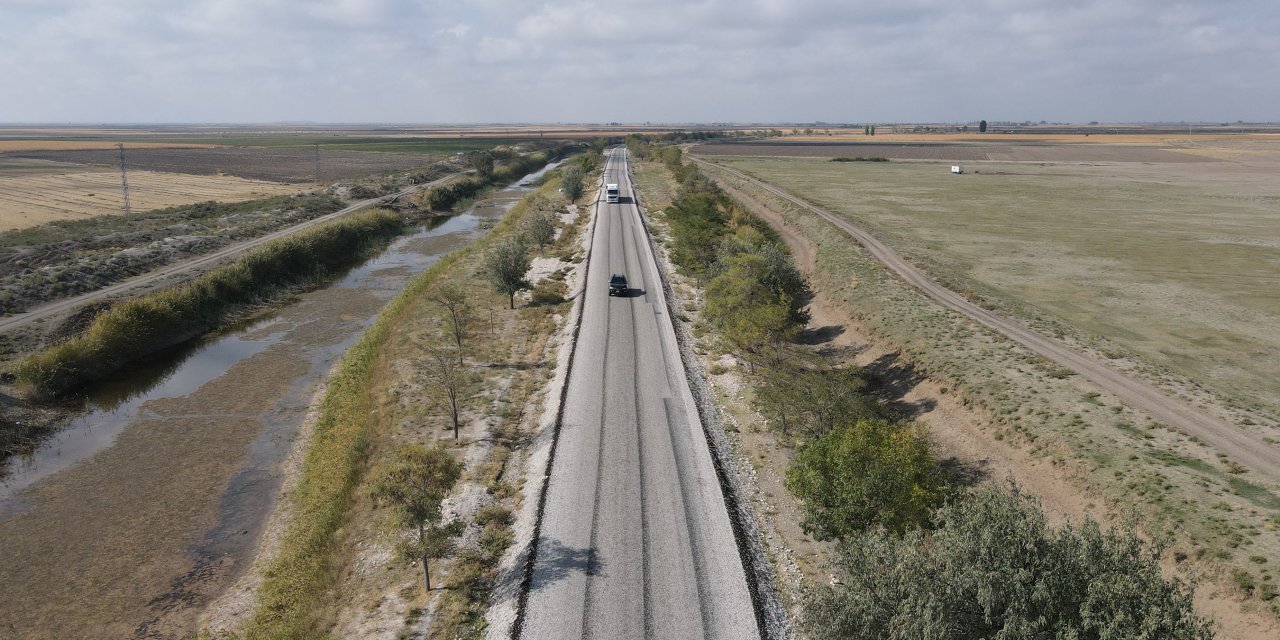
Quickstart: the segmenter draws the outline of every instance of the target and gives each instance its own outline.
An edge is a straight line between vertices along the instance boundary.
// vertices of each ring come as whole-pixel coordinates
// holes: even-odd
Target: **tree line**
[[[430,189],[425,197],[427,203],[434,211],[449,211],[459,202],[471,199],[490,186],[510,183],[519,178],[582,148],[578,143],[564,143],[555,145],[534,153],[520,155],[513,152],[496,150],[470,152],[465,158],[475,173],[475,177],[465,177]]]
[[[397,555],[421,566],[424,588],[431,591],[430,562],[450,554],[456,537],[464,530],[463,522],[445,522],[442,506],[464,471],[463,465],[440,443],[430,447],[415,443],[398,447],[390,459],[375,471],[371,497],[392,513],[394,523],[409,535],[397,536]],[[425,295],[426,308],[435,314],[439,332],[424,345],[424,355],[417,363],[428,391],[428,401],[448,418],[455,442],[459,437],[464,413],[468,410],[477,385],[481,382],[472,344],[480,333],[482,310],[471,290],[457,281],[439,284]],[[533,196],[520,205],[530,209],[510,236],[500,240],[486,253],[481,271],[495,292],[508,295],[509,307],[514,309],[514,294],[531,286],[527,278],[535,247],[540,252],[553,242],[559,226],[552,212],[557,205],[540,196]],[[492,521],[502,509],[490,509],[480,514],[478,524],[484,529],[481,544],[486,566],[495,564],[505,545],[486,545],[486,539],[496,538],[504,523]],[[562,182],[569,176],[580,178],[598,169],[602,156],[599,149],[581,154],[559,169]],[[570,203],[579,196],[574,196],[562,185]]]
[[[634,157],[664,163],[680,184],[666,215],[670,230],[670,256],[679,271],[698,280],[704,291],[703,319],[725,349],[745,364],[753,391],[752,403],[783,442],[794,449],[784,485],[803,504],[803,529],[816,539],[836,541],[838,583],[812,588],[804,601],[802,626],[816,639],[857,638],[1054,638],[1069,639],[1140,638],[1211,639],[1212,624],[1192,611],[1192,586],[1160,574],[1160,545],[1144,545],[1131,527],[1105,530],[1089,519],[1081,527],[1049,528],[1039,504],[1012,484],[967,487],[940,465],[923,426],[897,416],[874,397],[865,374],[856,367],[837,364],[796,343],[807,323],[808,284],[773,231],[731,199],[693,165],[683,163],[678,147],[659,145],[637,136],[626,140]]]

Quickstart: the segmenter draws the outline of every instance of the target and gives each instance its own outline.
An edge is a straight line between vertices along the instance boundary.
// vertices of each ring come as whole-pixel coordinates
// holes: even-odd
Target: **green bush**
[[[531,302],[536,305],[553,304],[559,304],[564,302],[568,291],[566,284],[562,281],[548,279],[541,282],[532,289],[531,296]]]
[[[875,399],[868,394],[868,386],[859,368],[851,366],[832,366],[820,359],[811,364],[806,364],[793,355],[788,360],[761,372],[756,387],[756,400],[760,411],[773,422],[773,426],[785,436],[796,435],[812,438],[817,438],[836,429],[839,425],[883,417],[884,412]]]
[[[897,534],[927,524],[932,509],[943,501],[946,485],[945,478],[931,454],[926,435],[918,427],[864,419],[841,426],[801,447],[793,459],[786,475],[786,486],[803,504],[806,517],[801,526],[817,540],[852,539],[869,527],[880,525]]]
[[[845,540],[841,545],[838,566],[842,583],[818,589],[805,605],[804,626],[814,640],[855,638],[933,640],[996,638],[1025,638],[1073,640],[1133,639],[1164,640],[1204,640],[1214,637],[1211,623],[1192,612],[1192,589],[1177,579],[1165,581],[1159,567],[1160,549],[1145,547],[1132,530],[1104,531],[1092,520],[1077,529],[1050,530],[1038,505],[1015,488],[984,487],[936,511],[934,531],[915,530],[900,538],[880,528]]]

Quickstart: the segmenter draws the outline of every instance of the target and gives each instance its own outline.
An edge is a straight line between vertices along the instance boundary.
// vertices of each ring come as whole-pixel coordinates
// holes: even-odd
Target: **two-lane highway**
[[[656,266],[632,194],[624,149],[615,149],[607,156],[605,182],[620,184],[621,203],[598,202],[582,321],[566,395],[559,441],[552,466],[520,637],[539,640],[558,638],[720,638],[736,640],[759,637],[753,605],[726,506],[681,361]],[[626,274],[631,288],[629,296],[608,296],[608,280],[613,273]]]

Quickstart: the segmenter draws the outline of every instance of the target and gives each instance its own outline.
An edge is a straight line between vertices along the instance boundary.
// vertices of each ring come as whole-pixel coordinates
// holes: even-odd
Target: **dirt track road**
[[[306,221],[266,235],[229,246],[209,254],[199,256],[81,295],[53,302],[22,313],[0,318],[0,333],[18,329],[31,323],[68,312],[82,305],[104,299],[111,296],[154,284],[161,280],[216,265],[223,261],[231,259],[270,242],[387,200],[392,199],[440,184],[460,174],[451,174],[438,180],[410,187],[395,193],[360,201],[336,212]]]
[[[944,306],[996,331],[1081,376],[1104,390],[1114,394],[1133,408],[1147,413],[1157,420],[1201,439],[1209,446],[1271,481],[1280,483],[1280,451],[1236,426],[1209,415],[1178,399],[1170,397],[1156,387],[1112,369],[1101,362],[1035,332],[1020,323],[985,310],[931,279],[879,240],[840,216],[809,203],[779,188],[736,170],[698,158],[692,158],[698,163],[735,176],[818,215],[856,239],[868,252],[899,276]]]

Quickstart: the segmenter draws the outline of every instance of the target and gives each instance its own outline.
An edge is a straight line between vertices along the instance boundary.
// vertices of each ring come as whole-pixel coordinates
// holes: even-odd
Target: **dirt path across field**
[[[1280,482],[1280,451],[1234,426],[1167,395],[1151,385],[1128,376],[1031,330],[1019,323],[986,310],[936,282],[869,233],[838,215],[809,203],[777,187],[736,170],[693,157],[699,164],[712,166],[806,209],[821,217],[853,237],[874,257],[899,276],[942,305],[1000,333],[1081,376],[1101,388],[1114,394],[1135,409],[1146,412],[1156,419],[1202,440],[1218,451],[1272,481]]]
[[[1088,516],[1099,522],[1114,523],[1117,516],[1103,496],[1082,488],[1072,470],[1032,456],[1018,446],[981,427],[993,418],[945,388],[944,384],[915,370],[895,346],[851,318],[846,310],[820,290],[816,290],[808,308],[811,314],[809,331],[833,357],[844,358],[867,371],[889,392],[887,399],[912,419],[926,426],[939,458],[954,462],[990,481],[999,482],[1012,475],[1022,488],[1038,498],[1051,525],[1078,524]],[[811,581],[827,579],[831,549],[826,543],[817,543],[802,532],[800,507],[784,488],[783,480],[792,452],[777,445],[773,435],[748,429],[742,432],[743,444],[759,462],[761,472],[756,476],[776,532],[787,551],[783,556],[794,560]],[[1216,583],[1201,584],[1195,594],[1195,609],[1218,621],[1218,637],[1224,640],[1250,640],[1263,637],[1276,637],[1280,627],[1267,613],[1243,611],[1237,594]],[[787,222],[776,210],[745,192],[722,182],[720,186],[733,198],[766,221],[781,236],[801,270],[811,278],[817,266],[817,247],[813,240]]]
[[[387,201],[438,185],[455,177],[460,174],[451,174],[435,181],[413,186],[393,194],[360,201],[336,212],[300,223],[263,236],[232,245],[212,253],[199,256],[81,295],[53,302],[22,313],[0,319],[0,333],[18,329],[38,321],[68,312],[85,304],[100,301],[115,295],[143,288],[173,277],[185,275],[198,270],[212,267],[222,262],[239,256],[268,243],[314,226],[322,224],[377,203]]]

